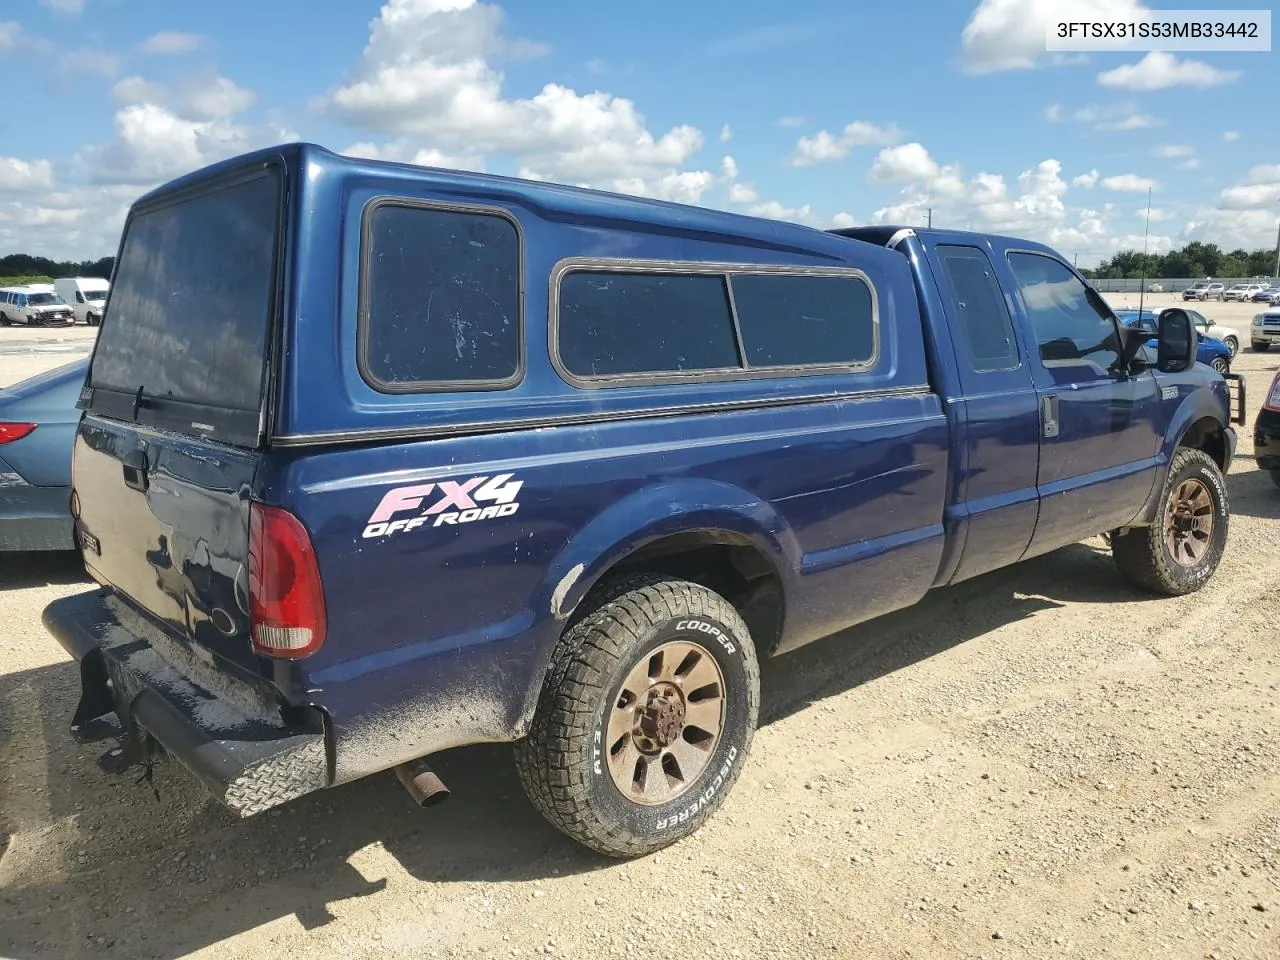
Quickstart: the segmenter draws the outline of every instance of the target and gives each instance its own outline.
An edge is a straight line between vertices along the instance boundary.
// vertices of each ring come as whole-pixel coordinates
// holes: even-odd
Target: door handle
[[[1053,438],[1059,434],[1059,403],[1057,395],[1044,395],[1041,402],[1042,422],[1042,433],[1045,438]]]
[[[146,492],[148,485],[148,478],[147,474],[148,462],[145,450],[135,449],[126,454],[122,461],[122,469],[125,486],[139,491]]]

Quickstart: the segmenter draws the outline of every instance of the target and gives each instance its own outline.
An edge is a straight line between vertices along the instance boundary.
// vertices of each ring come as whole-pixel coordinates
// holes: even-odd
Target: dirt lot
[[[178,770],[159,769],[155,789],[99,773],[94,761],[103,746],[77,748],[66,733],[77,690],[76,670],[39,625],[47,601],[84,588],[74,562],[63,558],[0,560],[0,831],[11,835],[0,868],[0,955],[7,957],[398,957],[461,956],[810,957],[1280,957],[1280,590],[1280,490],[1254,468],[1248,427],[1228,480],[1233,513],[1229,546],[1218,575],[1199,595],[1153,600],[1123,585],[1100,541],[1087,542],[931,596],[917,607],[765,665],[763,723],[745,773],[718,817],[696,837],[644,861],[623,865],[594,859],[544,825],[522,797],[506,747],[473,747],[441,756],[438,768],[455,795],[439,809],[416,810],[390,774],[315,796],[249,822],[230,819]],[[1280,355],[1243,352],[1234,365],[1248,376],[1251,424]],[[1255,308],[1214,305],[1202,312],[1245,330]],[[17,378],[0,341],[0,384]]]

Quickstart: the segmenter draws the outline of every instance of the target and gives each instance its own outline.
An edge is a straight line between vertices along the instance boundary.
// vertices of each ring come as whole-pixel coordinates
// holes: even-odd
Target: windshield
[[[92,302],[100,302],[106,300],[106,291],[100,290],[91,290],[89,291],[83,291],[83,295],[86,300]]]
[[[133,215],[127,224],[113,290],[93,362],[90,386],[135,397],[141,389],[156,419],[167,420],[164,400],[216,409],[228,414],[217,434],[247,440],[257,437],[269,323],[272,312],[280,181],[274,171]],[[193,427],[189,413],[172,415],[185,427]]]
[[[51,293],[34,293],[28,294],[27,301],[29,306],[41,306],[61,304],[65,302],[57,294]]]

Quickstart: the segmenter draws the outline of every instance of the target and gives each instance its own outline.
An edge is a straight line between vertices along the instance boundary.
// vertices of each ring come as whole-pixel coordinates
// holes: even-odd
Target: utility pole
[[[1278,225],[1276,251],[1276,266],[1273,276],[1280,279],[1280,225]]]
[[[1078,268],[1078,251],[1073,253],[1073,267]]]
[[[1143,310],[1146,282],[1147,258],[1150,215],[1151,205],[1152,190],[1149,186],[1148,195],[1148,201],[1146,213],[1146,224],[1144,228],[1144,241],[1142,265],[1140,285],[1139,316]]]
[[[927,208],[928,212],[928,227],[931,228],[932,226],[932,207]]]

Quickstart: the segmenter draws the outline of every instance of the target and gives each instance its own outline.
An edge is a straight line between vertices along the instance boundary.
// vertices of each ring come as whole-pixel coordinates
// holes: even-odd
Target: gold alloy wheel
[[[1207,554],[1211,543],[1214,524],[1214,504],[1207,486],[1198,479],[1191,478],[1182,481],[1168,499],[1165,507],[1163,528],[1165,544],[1170,554],[1176,562],[1185,567],[1194,566]]]
[[[723,674],[715,658],[697,642],[676,639],[659,646],[631,669],[609,714],[606,741],[608,764],[614,784],[625,798],[642,805],[659,805],[679,797],[695,782],[714,754],[724,722],[725,694]]]

